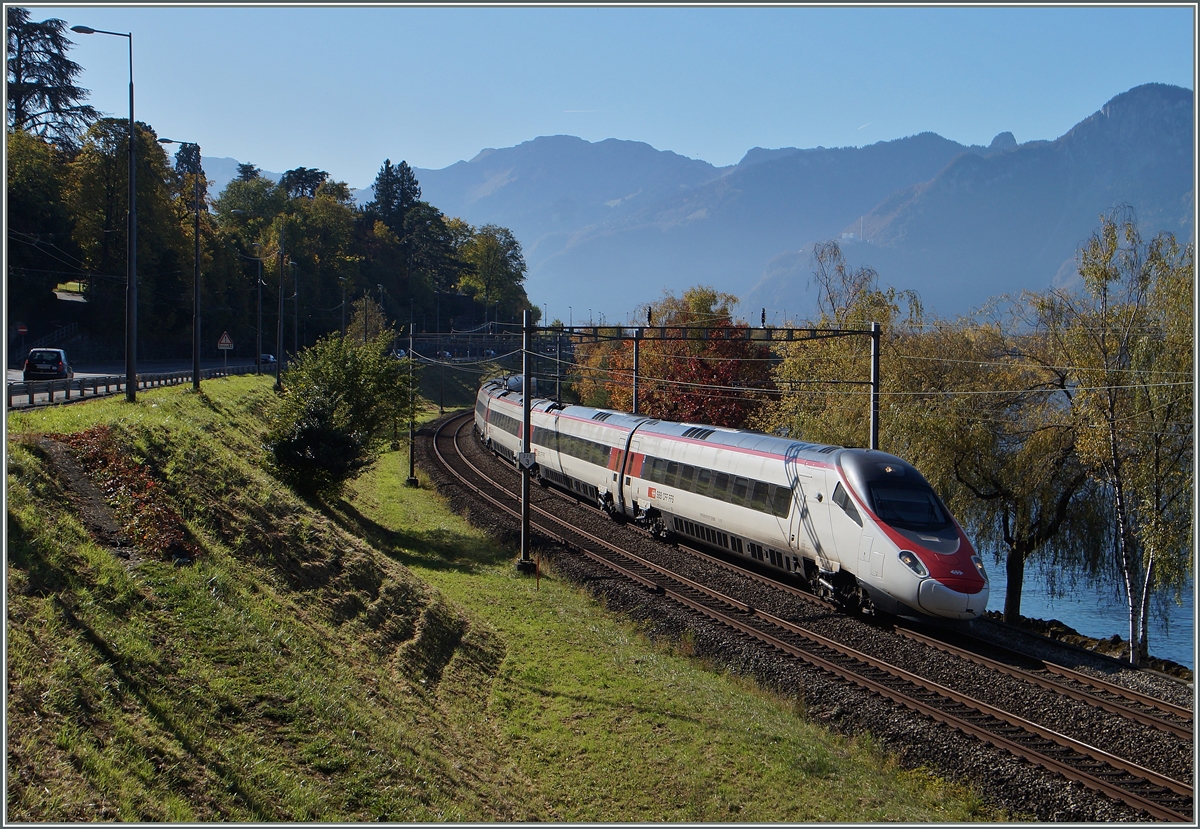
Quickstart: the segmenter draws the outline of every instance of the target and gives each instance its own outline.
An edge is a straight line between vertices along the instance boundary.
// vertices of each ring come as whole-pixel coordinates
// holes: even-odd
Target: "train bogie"
[[[813,444],[747,431],[663,421],[619,412],[531,400],[530,435],[540,479],[565,489],[621,520],[631,520],[660,536],[681,538],[802,577],[816,592],[855,608],[956,619],[972,619],[984,613],[988,594],[987,577],[967,538],[921,475],[903,460],[882,452]],[[476,405],[476,425],[481,437],[494,451],[514,462],[520,447],[521,397],[501,381],[483,384]]]

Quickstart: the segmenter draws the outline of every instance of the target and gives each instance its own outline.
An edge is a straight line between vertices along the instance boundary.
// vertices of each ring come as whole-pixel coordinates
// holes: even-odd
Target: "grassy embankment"
[[[425,489],[406,490],[407,451],[386,456],[335,505],[308,504],[280,486],[265,469],[261,440],[273,400],[269,378],[242,377],[208,382],[201,396],[179,387],[143,392],[135,406],[114,399],[8,416],[8,819],[16,821],[132,820],[137,821],[461,821],[465,820],[650,821],[956,821],[995,818],[969,793],[920,772],[902,771],[864,740],[847,740],[807,723],[790,703],[688,658],[685,647],[657,646],[574,587],[545,574],[539,583],[516,575],[507,551],[474,530]],[[128,560],[97,541],[81,521],[81,486],[67,490],[51,452],[36,441],[42,434],[87,435],[93,464],[108,461],[99,480],[111,518],[141,545]],[[196,556],[189,566],[162,559],[166,543]]]

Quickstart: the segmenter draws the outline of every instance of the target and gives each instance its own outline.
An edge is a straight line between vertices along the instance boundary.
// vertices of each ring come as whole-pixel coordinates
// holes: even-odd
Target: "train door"
[[[816,560],[823,570],[834,569],[833,563],[837,561],[837,551],[832,548],[827,495],[824,469],[808,465],[797,459],[789,459],[785,464],[788,479],[792,487],[793,506],[789,530],[789,546],[804,557]]]
[[[624,489],[624,496],[626,503],[630,504],[636,516],[637,507],[644,507],[645,503],[641,496],[640,471],[634,468],[636,460],[640,458],[640,438],[635,436],[631,441],[625,465],[623,485]]]
[[[830,495],[829,514],[832,532],[832,539],[844,568],[853,572],[860,577],[865,577],[868,570],[872,539],[863,534],[863,520],[854,500],[845,487],[836,468],[831,468],[826,471]]]

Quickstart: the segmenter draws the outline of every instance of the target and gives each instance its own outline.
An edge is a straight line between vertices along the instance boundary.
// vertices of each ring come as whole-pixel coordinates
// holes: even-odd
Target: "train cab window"
[[[902,484],[897,481],[869,483],[871,498],[876,512],[883,521],[899,528],[917,531],[934,531],[945,529],[950,523],[937,497],[930,487],[917,484]]]
[[[851,519],[861,527],[863,522],[852,500],[839,481],[835,487],[833,494],[832,499]]]

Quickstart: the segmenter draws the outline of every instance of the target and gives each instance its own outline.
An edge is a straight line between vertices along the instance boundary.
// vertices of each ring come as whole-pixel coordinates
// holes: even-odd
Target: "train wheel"
[[[664,541],[670,541],[672,533],[667,527],[661,517],[656,517],[650,525],[649,530],[654,536]]]
[[[837,602],[837,598],[833,584],[826,579],[818,570],[814,569],[810,576],[808,581],[813,594],[822,599],[832,602]]]

